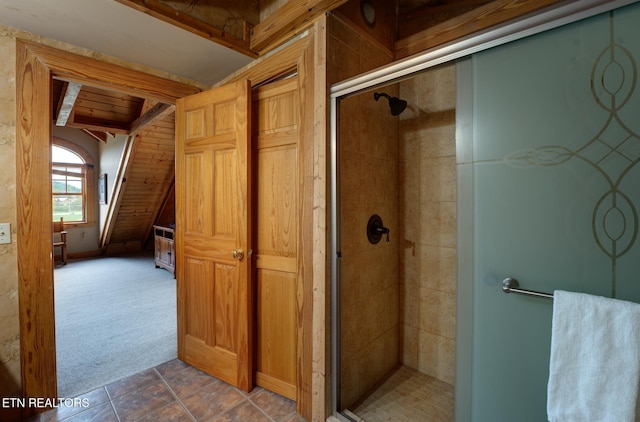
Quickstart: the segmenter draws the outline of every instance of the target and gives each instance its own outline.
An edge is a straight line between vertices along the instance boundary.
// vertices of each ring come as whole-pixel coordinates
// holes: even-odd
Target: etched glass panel
[[[637,237],[640,202],[640,118],[640,90],[637,85],[640,50],[640,5],[636,4],[480,53],[473,56],[474,100],[473,114],[474,186],[474,250],[473,419],[477,421],[515,420],[522,421],[546,421],[546,397],[550,344],[552,302],[545,299],[504,294],[501,289],[504,277],[516,277],[522,288],[550,292],[564,290],[582,292],[640,302],[640,282],[637,276],[640,248]]]

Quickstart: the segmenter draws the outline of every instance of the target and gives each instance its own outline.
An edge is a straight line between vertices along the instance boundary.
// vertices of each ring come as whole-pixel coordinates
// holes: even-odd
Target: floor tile
[[[180,399],[184,399],[192,395],[196,392],[206,387],[206,388],[213,389],[220,385],[223,385],[223,382],[193,367],[189,367],[181,371],[165,378],[165,380],[170,387]]]
[[[175,397],[167,387],[163,380],[157,378],[157,380],[143,385],[138,389],[119,396],[113,400],[113,405],[121,422],[131,421],[158,410],[168,404],[176,401]]]
[[[245,401],[237,405],[220,415],[208,420],[208,422],[235,422],[240,421],[263,422],[271,422],[271,419],[253,404],[249,401]]]
[[[78,397],[67,406],[66,402],[62,402],[60,407],[44,413],[41,418],[41,422],[48,422],[59,421],[97,406],[104,403],[109,402],[109,398],[104,387],[82,395]]]
[[[184,369],[192,368],[191,366],[178,359],[175,359],[170,361],[156,367],[156,369],[163,378],[167,378],[172,376],[180,372],[186,370]]]
[[[260,408],[271,417],[276,420],[282,420],[296,410],[295,407],[295,402],[284,397],[263,389],[250,398],[259,408]]]
[[[159,375],[155,369],[150,369],[134,375],[114,382],[106,386],[107,391],[112,400],[115,398],[132,391],[135,391],[139,389],[143,386],[160,379]]]
[[[293,413],[281,421],[284,422],[306,422],[306,420],[300,415],[295,412]],[[276,420],[276,422],[281,422],[277,420]]]
[[[178,402],[173,402],[157,410],[142,418],[136,420],[142,422],[157,422],[161,421],[182,422],[192,422],[196,419],[192,418],[183,406],[183,405]]]
[[[224,422],[229,421],[274,422],[306,422],[303,418],[295,412],[295,402],[257,386],[248,394],[177,359],[117,381],[76,398],[81,405],[77,407],[60,407],[44,413],[31,422],[125,422],[132,421],[157,422]]]
[[[413,369],[406,366],[400,366],[390,374],[381,385],[367,397],[352,411],[363,419],[370,422],[394,420],[426,420],[436,422],[454,420],[454,401],[455,391],[454,386]]]
[[[216,385],[214,389],[210,389],[206,388],[183,400],[183,402],[191,414],[198,420],[205,420],[221,414],[242,401],[247,399],[235,388],[225,384],[223,385]]]
[[[77,414],[67,419],[64,419],[65,422],[83,422],[87,421],[96,422],[118,422],[118,419],[115,414],[112,407],[111,403],[105,403],[89,409],[83,412]]]

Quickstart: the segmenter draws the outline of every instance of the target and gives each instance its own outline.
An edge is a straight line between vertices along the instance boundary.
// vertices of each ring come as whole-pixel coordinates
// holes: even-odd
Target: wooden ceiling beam
[[[152,107],[144,113],[131,124],[129,128],[130,135],[134,135],[140,132],[147,126],[157,120],[163,118],[169,114],[175,111],[175,106],[163,103],[157,103]]]
[[[122,127],[120,123],[114,122],[109,122],[101,120],[93,119],[89,118],[85,116],[77,116],[76,114],[75,120],[67,122],[66,126],[71,128],[84,129],[100,132],[106,132],[127,135],[129,134],[129,127]]]
[[[108,134],[106,132],[87,129],[86,128],[81,130],[98,141],[102,142],[106,144],[107,142],[107,138]]]
[[[56,114],[57,115],[56,122],[56,126],[66,126],[67,123],[72,113],[76,101],[82,87],[82,84],[71,82],[65,82],[63,86]]]
[[[290,38],[304,31],[319,17],[325,13],[334,9],[346,2],[348,0],[290,0],[262,21],[253,27],[251,34],[251,49],[259,54],[263,54]]]
[[[445,2],[437,1],[429,2],[416,7],[403,9],[401,8],[398,13],[398,20],[400,23],[405,21],[418,19],[427,16],[441,14],[463,9],[476,8],[490,2],[492,0],[449,0]]]
[[[395,48],[396,52],[396,59],[401,59],[469,35],[488,28],[499,25],[561,2],[566,0],[495,0],[473,10],[412,35],[396,42]]]
[[[245,39],[243,40],[227,33],[211,25],[155,0],[115,0],[118,2],[183,29],[253,58],[257,58],[257,54],[250,48],[249,40],[250,24],[245,21]]]

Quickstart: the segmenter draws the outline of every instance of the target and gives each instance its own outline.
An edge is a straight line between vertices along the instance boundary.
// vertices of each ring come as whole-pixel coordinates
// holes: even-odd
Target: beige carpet
[[[108,257],[78,261],[70,261],[66,266],[58,267],[54,270],[55,290],[56,334],[58,389],[58,397],[74,397],[122,378],[177,358],[176,311],[176,289],[173,274],[163,269],[156,269],[152,252],[126,256]]]

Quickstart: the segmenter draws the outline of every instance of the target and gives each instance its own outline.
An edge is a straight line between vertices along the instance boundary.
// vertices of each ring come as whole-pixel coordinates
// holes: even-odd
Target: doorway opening
[[[173,106],[156,100],[150,100],[111,89],[103,89],[76,81],[53,78],[51,113],[53,141],[51,158],[53,222],[64,221],[65,255],[79,259],[63,262],[54,270],[58,397],[73,397],[121,378],[161,364],[177,357],[175,287],[173,272],[154,270],[160,265],[170,270],[174,269],[174,251],[165,249],[157,237],[157,224],[173,227],[175,223],[174,187],[175,145]]]
[[[18,253],[21,336],[21,358],[23,391],[27,396],[46,397],[57,397],[53,260],[51,254],[51,227],[52,223],[51,190],[51,148],[52,130],[51,125],[53,88],[52,79],[56,78],[68,81],[80,81],[84,84],[112,91],[114,87],[127,94],[167,104],[175,104],[175,99],[200,91],[195,87],[70,53],[24,41],[17,41],[17,90],[23,94],[18,97],[16,106],[23,118],[16,132],[16,152],[19,157],[17,171],[21,186],[17,191],[17,208],[24,211],[18,215]]]

